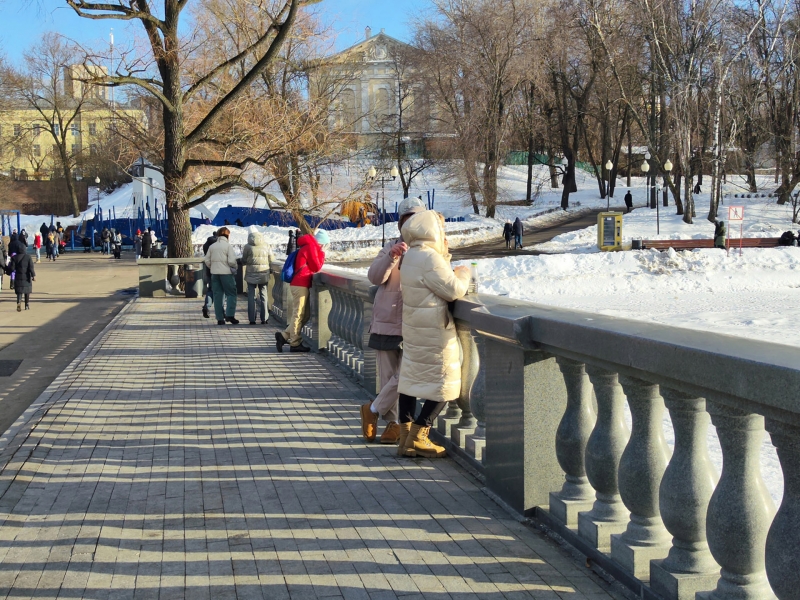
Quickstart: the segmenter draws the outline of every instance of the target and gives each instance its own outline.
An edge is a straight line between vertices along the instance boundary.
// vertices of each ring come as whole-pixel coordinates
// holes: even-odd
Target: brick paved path
[[[270,327],[220,327],[199,315],[199,303],[176,300],[138,301],[128,306],[0,441],[0,598],[266,598],[486,598],[597,599],[618,598],[607,585],[539,535],[510,518],[480,491],[478,483],[450,460],[398,459],[391,448],[361,443],[356,411],[366,394],[317,355],[276,355]]]

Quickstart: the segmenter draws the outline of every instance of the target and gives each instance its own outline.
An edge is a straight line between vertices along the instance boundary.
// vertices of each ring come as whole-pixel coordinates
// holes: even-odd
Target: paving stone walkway
[[[0,598],[163,598],[211,599],[353,598],[379,600],[394,598],[527,598],[567,600],[621,598],[610,587],[542,536],[515,521],[480,491],[480,484],[451,460],[398,459],[391,448],[361,442],[357,409],[367,394],[318,355],[276,354],[271,326],[220,327],[201,317],[197,300],[137,300],[128,305],[0,441]]]

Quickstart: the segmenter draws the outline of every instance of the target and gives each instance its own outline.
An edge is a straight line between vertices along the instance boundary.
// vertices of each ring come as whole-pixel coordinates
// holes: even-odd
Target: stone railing
[[[164,297],[170,295],[183,295],[183,292],[178,292],[177,285],[181,280],[178,274],[180,268],[185,268],[184,276],[188,276],[188,271],[192,271],[190,284],[194,286],[195,282],[199,282],[196,288],[196,293],[202,293],[202,274],[204,265],[202,257],[194,257],[190,258],[181,258],[141,259],[137,262],[139,277],[139,297]]]
[[[563,539],[642,598],[670,600],[790,600],[800,596],[800,348],[553,308],[481,294],[456,302],[454,314],[464,355],[461,397],[439,418],[438,430],[454,455],[468,456],[483,475],[488,493],[547,532]],[[357,378],[372,393],[376,392],[375,357],[366,344],[371,313],[371,290],[367,279],[333,271],[317,275],[312,294],[312,320],[305,334],[314,349],[328,354]],[[766,428],[778,453],[784,476],[783,500],[777,514],[762,477],[758,458]],[[724,462],[718,477],[708,455],[708,425],[715,426]],[[664,410],[668,410],[676,439],[671,455],[663,431]],[[285,300],[275,302],[275,316],[285,314]],[[623,415],[626,402],[633,420],[630,432]]]

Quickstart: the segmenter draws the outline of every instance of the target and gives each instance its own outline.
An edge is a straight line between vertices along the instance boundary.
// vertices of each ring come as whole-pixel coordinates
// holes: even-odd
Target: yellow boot
[[[430,427],[422,427],[413,423],[406,442],[405,456],[419,456],[427,458],[434,458],[446,456],[446,451],[444,447],[439,446],[430,441],[428,438]]]
[[[404,456],[405,447],[412,424],[411,421],[407,423],[400,423],[399,425],[400,429],[398,437],[398,450],[397,452],[398,456]]]

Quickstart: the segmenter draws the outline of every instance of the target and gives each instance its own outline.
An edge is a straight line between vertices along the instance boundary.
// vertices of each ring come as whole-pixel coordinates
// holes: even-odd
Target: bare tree
[[[131,21],[139,24],[146,37],[148,55],[145,59],[137,49],[122,53],[114,72],[99,81],[112,86],[135,86],[158,101],[161,111],[163,139],[159,157],[164,173],[166,203],[169,219],[169,253],[173,256],[189,256],[192,250],[188,208],[193,200],[236,186],[250,189],[254,187],[242,175],[248,166],[264,166],[267,161],[260,148],[239,143],[233,147],[237,152],[229,152],[228,142],[221,133],[235,133],[237,112],[248,108],[245,96],[278,58],[281,49],[291,32],[301,8],[320,0],[261,0],[241,4],[232,11],[214,10],[222,5],[210,6],[208,22],[215,26],[201,28],[196,20],[187,18],[189,10],[198,7],[184,0],[165,0],[162,11],[155,13],[153,5],[145,0],[133,0],[129,3],[65,0],[78,16],[91,19]],[[208,183],[202,173],[209,168],[227,170],[225,174]],[[233,33],[222,43],[212,44],[219,39],[218,34],[226,27]],[[234,12],[236,20],[226,23],[218,18]],[[236,35],[247,24],[247,35]],[[207,51],[212,47],[225,55]],[[100,62],[104,57],[95,55],[94,60]],[[234,37],[240,44],[228,43]],[[258,117],[250,110],[248,118]],[[210,158],[209,149],[217,149]]]
[[[24,70],[6,68],[3,78],[6,97],[21,108],[34,112],[41,121],[41,132],[39,123],[32,121],[17,139],[20,145],[26,139],[31,160],[38,170],[45,164],[44,159],[48,154],[65,180],[67,189],[72,203],[73,216],[79,216],[80,210],[73,179],[73,169],[79,164],[84,149],[79,134],[79,118],[82,111],[102,105],[102,101],[98,96],[98,88],[86,83],[88,72],[82,64],[78,48],[59,35],[47,32],[40,42],[29,49],[24,56]],[[44,142],[38,140],[41,133],[52,141],[43,152],[41,147]]]

